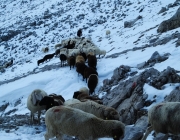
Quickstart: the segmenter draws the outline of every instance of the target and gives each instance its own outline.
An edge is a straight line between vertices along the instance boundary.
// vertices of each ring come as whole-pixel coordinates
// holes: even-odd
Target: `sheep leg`
[[[33,124],[34,120],[34,115],[31,111],[30,116],[31,120],[31,124]]]
[[[141,140],[146,140],[147,136],[150,134],[153,129],[151,125],[150,127],[148,127],[145,133],[145,134]]]
[[[63,135],[58,133],[56,136],[57,140],[63,140]]]
[[[40,119],[41,111],[38,111],[38,124],[40,124]]]

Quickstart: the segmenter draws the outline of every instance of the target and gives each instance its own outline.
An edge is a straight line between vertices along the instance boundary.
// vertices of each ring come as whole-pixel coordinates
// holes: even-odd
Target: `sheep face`
[[[39,103],[40,106],[46,105],[46,110],[47,110],[52,107],[55,106],[56,106],[54,102],[54,99],[51,97],[45,96]]]
[[[81,94],[83,94],[81,92],[77,91],[75,92],[74,93],[73,98],[77,99],[77,97]]]
[[[123,139],[124,135],[124,130],[123,132],[122,128],[115,128],[117,129],[112,129],[112,135],[114,140],[118,140]]]
[[[120,117],[119,114],[115,109],[111,108],[105,108],[104,113],[104,118],[107,120],[119,120]]]

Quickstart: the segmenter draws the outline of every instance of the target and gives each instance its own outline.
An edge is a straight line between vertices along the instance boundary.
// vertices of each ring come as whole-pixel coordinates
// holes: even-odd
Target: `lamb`
[[[95,74],[98,75],[97,71],[93,68],[91,67],[87,67],[84,69],[83,80],[86,79],[86,83],[87,83],[87,79],[91,74]]]
[[[125,130],[125,126],[121,121],[113,120],[103,120],[89,113],[84,112],[78,109],[73,108],[65,106],[57,106],[52,108],[51,108],[46,112],[45,117],[45,122],[47,129],[47,131],[44,136],[45,140],[49,140],[51,138],[55,137],[55,135],[58,140],[62,140],[64,134],[66,135],[73,136],[77,136],[79,140],[97,140],[98,138],[109,137],[113,138],[114,140],[118,140],[122,138],[123,138]]]
[[[40,106],[39,103],[42,98],[48,95],[47,94],[45,91],[44,91],[40,89],[37,89],[33,90],[31,94],[28,96],[27,103],[27,107],[30,111],[31,123],[35,122],[34,115],[34,113],[38,112],[38,123],[40,123],[40,120],[41,110],[45,109],[45,106]]]
[[[151,107],[148,112],[148,120],[151,125],[152,126],[148,127],[146,131],[144,136],[143,136],[142,140],[146,140],[147,136],[154,130],[157,133],[163,133],[165,134],[170,133],[174,135],[176,135],[180,134],[180,102],[166,102],[164,103],[159,103]]]
[[[56,106],[63,105],[65,101],[65,100],[61,95],[51,94],[48,96],[44,96],[42,100],[41,98],[41,101],[39,103],[40,106],[44,106],[42,105],[46,106],[46,111],[50,108],[54,106]]]
[[[89,100],[85,100],[87,101],[78,102],[80,103],[69,104],[68,106],[72,107],[73,108],[79,109],[85,112],[90,113],[96,116],[97,117],[98,117],[105,120],[118,120],[120,119],[120,115],[119,114],[114,108],[105,106],[106,105],[99,104],[96,102]]]
[[[110,32],[111,34],[110,30],[106,30],[106,37],[110,37]]]
[[[87,56],[88,61],[87,59],[88,63],[88,66],[93,68],[96,69],[97,63],[97,59],[95,55],[89,54]]]
[[[55,53],[51,53],[53,54],[49,54],[45,55],[43,59],[45,60],[43,61],[46,61],[52,59],[54,57]]]
[[[98,76],[95,74],[91,74],[88,79],[87,83],[89,90],[90,95],[91,94],[95,92],[96,91],[94,91],[98,83]]]

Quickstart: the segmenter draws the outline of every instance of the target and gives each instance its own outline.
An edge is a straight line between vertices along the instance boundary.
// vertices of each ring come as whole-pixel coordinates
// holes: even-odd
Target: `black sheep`
[[[67,56],[64,54],[60,54],[59,58],[60,58],[61,63],[61,67],[66,65],[65,64],[65,63],[67,59]]]
[[[79,72],[83,77],[84,73],[84,69],[87,67],[84,63],[78,62],[76,64],[76,70],[78,73],[79,76]]]
[[[71,69],[71,65],[74,69],[75,63],[75,56],[72,56],[68,57],[68,63],[70,67],[70,71]]]
[[[45,96],[39,103],[40,106],[45,105],[46,107],[46,111],[50,108],[56,106],[63,105],[64,101],[65,101],[63,97],[61,98],[54,96],[52,96],[48,95],[50,96]]]
[[[75,42],[72,42],[71,44],[71,40],[67,42],[69,43],[62,48],[73,49],[75,46]]]
[[[77,36],[80,37],[82,36],[82,29],[79,29],[77,32]]]
[[[43,61],[46,61],[52,59],[54,57],[55,53],[51,54],[49,54],[45,55],[43,59],[45,60]]]
[[[93,68],[91,67],[87,67],[84,69],[83,80],[86,79],[86,83],[87,83],[87,79],[91,74],[95,74],[98,75],[97,71]]]
[[[87,58],[86,53],[82,52],[80,52],[80,55],[83,56],[83,57],[86,63]]]
[[[87,56],[88,61],[87,59],[88,63],[88,66],[93,68],[96,69],[97,63],[97,59],[95,55],[89,54]]]
[[[39,59],[37,62],[38,67],[39,65],[39,64],[44,62],[44,57],[43,59]]]
[[[95,74],[91,74],[88,79],[87,83],[89,90],[90,95],[91,94],[95,92],[95,89],[98,83],[98,76]]]

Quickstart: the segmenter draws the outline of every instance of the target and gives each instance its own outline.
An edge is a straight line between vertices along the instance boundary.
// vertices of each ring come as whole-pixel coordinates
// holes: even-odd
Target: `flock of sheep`
[[[98,81],[97,64],[97,60],[96,55],[106,55],[106,50],[101,50],[89,40],[84,38],[75,38],[71,39],[64,40],[60,43],[55,45],[56,50],[55,53],[44,56],[44,58],[37,61],[38,67],[39,64],[51,59],[55,56],[59,57],[61,63],[61,67],[66,65],[66,62],[70,66],[70,70],[75,67],[77,72],[82,75],[83,79],[86,79],[87,84],[88,88],[84,87],[74,92],[73,98],[66,101],[65,102],[64,98],[60,95],[53,94],[49,95],[44,91],[40,89],[34,90],[29,96],[27,102],[27,106],[31,113],[31,120],[32,124],[35,120],[34,117],[34,113],[38,112],[38,122],[40,123],[41,110],[46,109],[45,122],[47,128],[47,132],[44,136],[46,140],[55,137],[59,140],[62,140],[64,134],[71,136],[76,136],[80,140],[95,140],[99,138],[106,137],[110,137],[116,140],[123,138],[125,131],[125,125],[119,119],[120,117],[118,112],[114,108],[105,106],[99,98],[92,95],[97,85]],[[150,108],[148,112],[148,120],[150,125],[147,129],[144,135],[141,140],[146,140],[147,137],[153,130],[157,133],[163,133],[167,134],[170,133],[176,135],[180,134],[180,124],[179,120],[180,108],[180,102],[165,102],[154,105]],[[110,35],[110,30],[106,31],[106,36],[109,37]],[[48,48],[44,48],[43,51],[48,51]],[[87,67],[86,62],[88,65]]]
[[[30,111],[31,115],[31,123],[35,123],[34,113],[38,112],[38,122],[40,125],[40,119],[41,111],[45,109],[46,111],[45,118],[45,122],[47,130],[44,136],[46,140],[48,140],[55,137],[59,140],[63,140],[63,135],[76,136],[80,140],[97,140],[98,138],[109,137],[113,138],[115,140],[119,140],[124,136],[125,126],[119,119],[119,114],[114,108],[103,105],[99,98],[94,96],[89,95],[89,91],[87,87],[83,87],[77,91],[74,92],[73,98],[65,101],[61,95],[51,94],[49,95],[44,91],[40,89],[36,89],[32,91],[27,100],[27,107]]]

